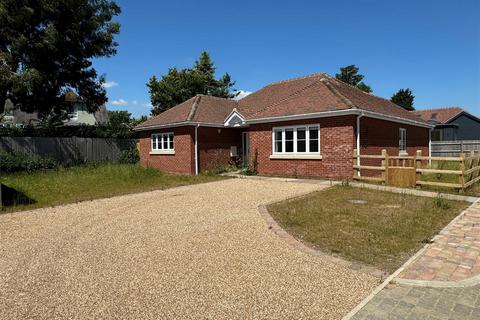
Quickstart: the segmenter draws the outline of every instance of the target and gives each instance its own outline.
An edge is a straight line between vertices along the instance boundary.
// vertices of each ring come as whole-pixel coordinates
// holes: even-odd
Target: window
[[[151,137],[151,150],[154,151],[173,151],[174,149],[174,134],[171,132],[167,133],[152,134]]]
[[[314,154],[319,155],[320,149],[319,131],[320,129],[319,125],[305,125],[303,126],[299,126],[279,127],[273,129],[273,145],[272,149],[274,154]]]
[[[406,129],[402,128],[400,128],[399,131],[399,148],[400,152],[404,152],[406,151],[407,143],[406,138],[407,140],[406,133]]]

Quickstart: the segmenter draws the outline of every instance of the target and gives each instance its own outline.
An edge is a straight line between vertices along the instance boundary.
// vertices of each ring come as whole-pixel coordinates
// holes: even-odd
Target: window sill
[[[175,155],[175,151],[173,150],[154,150],[149,152],[150,155]]]
[[[322,159],[322,155],[316,154],[318,155],[312,155],[304,154],[306,155],[298,154],[272,154],[274,155],[270,155],[270,159],[295,159],[314,160],[320,160]]]

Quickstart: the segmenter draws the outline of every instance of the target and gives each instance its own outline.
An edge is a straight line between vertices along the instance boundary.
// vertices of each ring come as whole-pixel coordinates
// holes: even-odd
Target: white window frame
[[[150,141],[151,145],[151,149],[150,154],[173,154],[175,153],[174,132],[160,132],[162,133],[157,133],[151,134],[151,138]],[[170,148],[170,136],[172,137],[173,147],[174,148]],[[167,148],[164,148],[164,142],[166,138],[167,144]],[[155,142],[156,148],[154,148],[154,140]]]
[[[404,128],[399,128],[399,153],[406,153],[407,151],[407,130]]]
[[[320,124],[304,124],[302,125],[275,127],[272,128],[272,154],[269,158],[273,159],[321,159],[321,147]],[[310,152],[310,129],[315,127],[318,131],[318,151],[314,152]],[[305,152],[297,152],[297,129],[305,129]],[[286,136],[285,131],[293,128],[293,152],[286,152],[285,145],[286,147]],[[275,133],[281,130],[282,144],[282,152],[275,151]]]

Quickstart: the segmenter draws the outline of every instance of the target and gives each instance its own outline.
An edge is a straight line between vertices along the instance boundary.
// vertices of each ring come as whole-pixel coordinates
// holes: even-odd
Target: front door
[[[247,166],[249,162],[249,132],[242,132],[242,161],[244,166]]]

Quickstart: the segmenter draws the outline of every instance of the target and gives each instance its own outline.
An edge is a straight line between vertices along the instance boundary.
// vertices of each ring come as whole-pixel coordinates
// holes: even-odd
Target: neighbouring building
[[[88,111],[85,104],[79,96],[72,92],[67,92],[65,95],[65,100],[68,105],[68,119],[64,121],[65,125],[89,125],[106,124],[108,121],[108,114],[105,105],[100,106],[96,112],[92,113]],[[11,126],[16,127],[22,127],[31,125],[34,126],[39,123],[38,113],[29,113],[25,112],[14,106],[8,98],[4,107],[4,115],[1,124],[7,127]]]
[[[391,154],[412,153],[419,149],[427,156],[429,149],[429,131],[432,126],[415,115],[385,99],[364,92],[323,73],[302,77],[273,83],[237,101],[209,96],[198,95],[146,121],[134,129],[140,133],[140,155],[142,164],[170,172],[194,174],[240,159],[251,164],[256,158],[258,174],[268,175],[323,177],[337,179],[349,179],[353,177],[353,151],[358,148],[361,154],[380,154],[383,148]]]
[[[459,107],[450,107],[448,108],[440,108],[414,111],[413,113],[417,115],[434,126],[431,137],[432,141],[445,141],[468,140],[480,140],[480,118],[477,117],[471,114]]]

